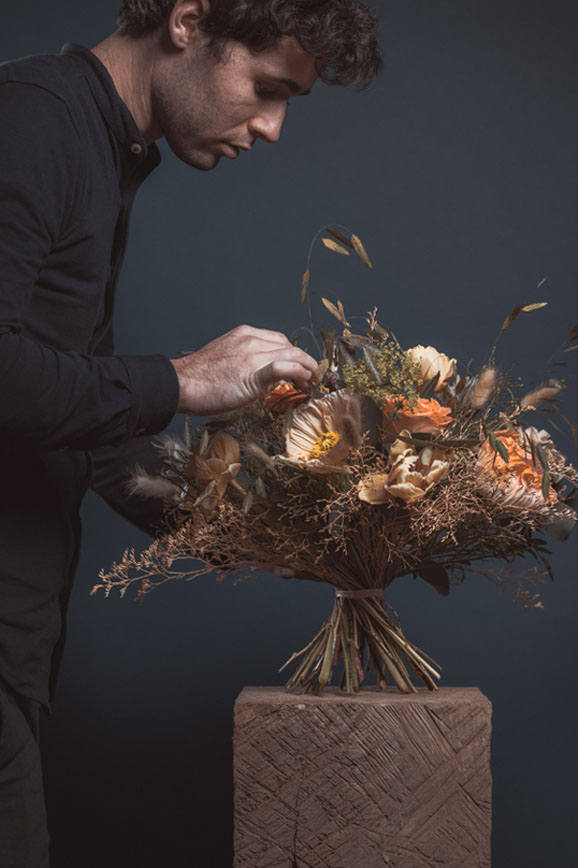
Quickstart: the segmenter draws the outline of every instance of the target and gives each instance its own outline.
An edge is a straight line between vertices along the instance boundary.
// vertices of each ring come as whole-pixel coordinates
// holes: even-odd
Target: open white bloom
[[[290,427],[286,436],[286,455],[275,458],[278,463],[297,466],[315,473],[325,474],[334,473],[348,473],[349,469],[343,463],[352,448],[361,443],[361,415],[359,399],[345,390],[339,390],[320,399],[315,399],[301,405],[294,410]]]
[[[553,445],[550,434],[544,429],[539,430],[533,426],[530,426],[524,429],[524,439],[535,446],[540,445],[542,446],[547,445]]]
[[[434,347],[430,346],[424,347],[421,344],[407,350],[407,354],[420,368],[420,373],[421,383],[423,384],[429,381],[439,374],[439,379],[435,387],[434,392],[439,392],[443,390],[446,382],[454,378],[457,372],[456,359],[451,359],[446,355],[437,351]]]

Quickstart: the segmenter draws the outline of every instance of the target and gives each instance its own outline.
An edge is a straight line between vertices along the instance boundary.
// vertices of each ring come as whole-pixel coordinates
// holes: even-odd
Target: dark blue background
[[[116,332],[119,352],[166,352],[198,346],[241,321],[291,332],[306,320],[299,302],[299,283],[310,238],[326,222],[345,223],[362,236],[374,261],[375,271],[320,249],[314,253],[312,287],[318,296],[340,297],[352,317],[376,305],[404,345],[432,344],[465,362],[482,359],[505,315],[519,302],[549,300],[546,310],[521,317],[505,338],[500,356],[503,365],[516,361],[532,385],[578,318],[576,121],[577,69],[575,0],[443,0],[378,0],[386,68],[378,84],[364,95],[319,86],[307,100],[294,100],[280,144],[263,146],[210,174],[195,173],[164,150],[165,161],[139,194],[117,307]],[[88,596],[99,569],[120,556],[125,546],[144,547],[148,539],[89,496],[84,507],[84,551],[71,607],[68,646],[55,710],[44,731],[48,795],[57,868],[177,865],[230,868],[232,847],[231,720],[234,699],[245,684],[281,684],[278,665],[309,640],[331,608],[330,588],[267,576],[237,587],[208,578],[162,588],[140,609],[127,600]],[[543,586],[544,610],[525,614],[483,577],[471,576],[444,600],[423,583],[402,579],[389,595],[410,637],[444,664],[445,685],[478,685],[493,702],[494,868],[568,868],[575,864],[577,611],[576,538],[552,550],[556,584]],[[33,0],[3,15],[0,57],[57,51],[66,40],[93,46],[112,30],[116,6],[114,2],[52,4]],[[569,416],[576,411],[575,373],[565,403]],[[317,300],[317,324],[330,324]],[[558,446],[577,457],[568,436]]]

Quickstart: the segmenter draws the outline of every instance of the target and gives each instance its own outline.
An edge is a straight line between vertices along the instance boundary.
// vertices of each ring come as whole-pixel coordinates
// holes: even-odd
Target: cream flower
[[[290,427],[286,436],[286,456],[277,456],[276,461],[282,464],[296,466],[318,474],[349,473],[349,469],[342,464],[352,448],[361,442],[361,418],[360,403],[357,397],[344,390],[339,390],[322,398],[313,400],[296,408],[293,414]]]
[[[373,504],[383,504],[398,496],[407,503],[413,503],[422,498],[434,485],[445,477],[449,470],[449,464],[444,451],[429,445],[418,452],[414,447],[401,440],[396,440],[392,445],[390,452],[392,465],[389,473],[370,476],[360,482],[358,492],[360,500]],[[409,432],[405,431],[401,433],[408,437]]]
[[[201,482],[207,483],[205,490],[195,502],[194,506],[199,508],[206,513],[211,512],[224,495],[228,485],[234,477],[238,474],[241,467],[239,443],[232,437],[224,432],[216,436],[212,444],[204,455],[193,455],[189,462],[187,469],[194,478]]]
[[[451,359],[446,355],[439,352],[432,346],[424,347],[421,344],[407,350],[407,354],[420,368],[420,379],[422,385],[429,381],[439,373],[439,379],[435,387],[434,392],[439,392],[443,390],[445,383],[454,378],[457,372],[456,359]]]

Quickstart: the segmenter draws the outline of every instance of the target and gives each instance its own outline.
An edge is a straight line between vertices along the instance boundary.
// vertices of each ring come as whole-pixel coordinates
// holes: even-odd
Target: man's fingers
[[[289,339],[283,333],[271,330],[258,328],[246,325],[241,325],[231,331],[241,337],[252,339],[260,339],[278,345],[291,346]]]
[[[272,384],[283,379],[293,380],[305,382],[309,382],[312,377],[311,371],[297,362],[279,359],[270,362],[256,373],[259,388],[263,391]]]
[[[298,348],[290,346],[286,349],[275,351],[277,352],[267,354],[271,362],[279,362],[296,363],[308,372],[307,380],[311,379],[314,381],[318,381],[320,377],[320,373],[318,364],[314,358],[304,351]],[[299,379],[303,379],[303,377],[295,377]]]

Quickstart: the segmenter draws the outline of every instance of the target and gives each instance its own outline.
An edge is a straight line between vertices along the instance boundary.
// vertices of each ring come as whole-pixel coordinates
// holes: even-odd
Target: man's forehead
[[[304,95],[308,93],[318,77],[315,58],[303,49],[294,37],[284,36],[274,47],[255,53],[254,56],[259,72],[287,87],[291,94],[295,95],[299,94]]]

